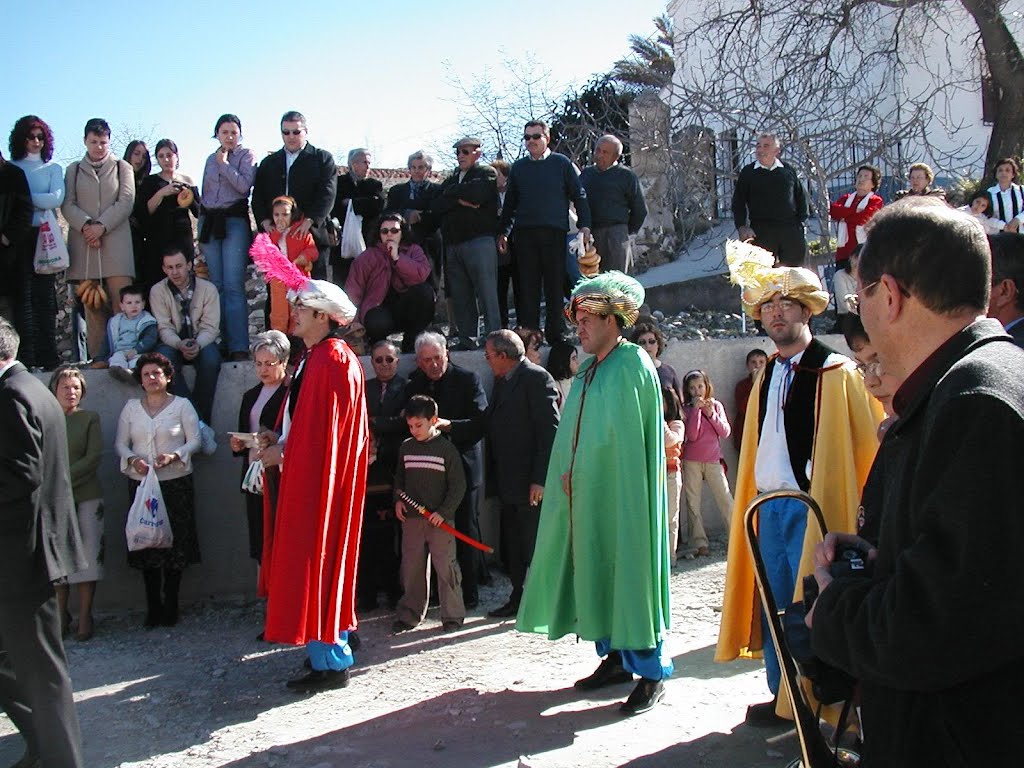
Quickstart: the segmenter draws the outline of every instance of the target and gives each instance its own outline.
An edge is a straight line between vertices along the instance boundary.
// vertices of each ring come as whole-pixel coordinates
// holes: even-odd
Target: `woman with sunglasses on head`
[[[162,267],[162,254],[171,245],[180,247],[188,262],[192,262],[195,256],[192,222],[192,217],[199,215],[199,191],[190,177],[178,172],[179,161],[177,144],[166,137],[156,143],[156,156],[160,171],[147,177],[140,185],[133,212],[144,238],[144,249],[138,281],[148,289],[164,278]]]
[[[660,358],[666,347],[666,339],[656,324],[648,320],[644,320],[637,323],[633,330],[632,341],[646,351],[653,361],[662,387],[670,387],[675,390],[681,402],[685,401],[682,383],[675,369],[667,363],[663,362]]]
[[[32,230],[17,246],[14,324],[21,338],[19,358],[27,368],[54,369],[59,363],[56,341],[56,325],[57,305],[54,274],[37,274],[34,267],[34,258],[42,217],[46,211],[53,211],[63,203],[65,190],[62,168],[51,160],[53,152],[53,136],[50,128],[40,117],[28,115],[17,120],[10,134],[9,147],[12,163],[23,171],[28,183],[33,204]],[[62,238],[60,231],[54,234]]]
[[[381,218],[377,230],[375,243],[355,259],[345,284],[345,292],[357,308],[357,320],[364,326],[368,343],[372,344],[399,330],[403,333],[401,348],[402,353],[413,352],[415,337],[429,326],[434,316],[434,293],[430,278],[431,267],[429,260],[421,247],[410,242],[408,225],[401,214],[387,211]]]
[[[287,390],[285,383],[291,345],[286,335],[280,331],[270,330],[255,336],[250,348],[254,366],[259,382],[243,394],[238,419],[238,433],[257,434],[266,430],[274,430]],[[270,502],[268,509],[274,509],[280,467],[273,466],[265,469],[263,495],[244,490],[248,525],[250,557],[261,564],[264,532],[264,494]],[[231,436],[230,446],[234,455],[244,457],[243,478],[252,463],[259,458],[260,446],[256,443],[247,446],[241,438]]]
[[[207,159],[202,182],[202,206],[198,229],[199,247],[209,269],[209,278],[219,290],[222,306],[222,333],[230,361],[248,358],[248,314],[245,286],[248,251],[252,238],[249,216],[249,196],[255,179],[256,165],[253,152],[241,145],[242,129],[240,118],[232,114],[223,114],[215,122],[214,137],[220,145]]]

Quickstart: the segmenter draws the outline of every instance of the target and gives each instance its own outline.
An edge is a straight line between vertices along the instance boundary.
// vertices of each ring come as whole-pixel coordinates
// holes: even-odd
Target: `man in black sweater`
[[[733,215],[739,238],[745,241],[752,240],[754,244],[775,254],[777,266],[804,266],[807,256],[807,248],[804,227],[808,214],[807,196],[802,182],[794,168],[779,159],[781,148],[775,135],[766,133],[758,137],[755,151],[756,161],[744,167],[740,172],[735,189],[732,204]]]
[[[564,340],[565,332],[563,286],[565,282],[569,203],[575,203],[579,229],[586,241],[590,239],[591,215],[586,193],[569,157],[548,150],[550,136],[547,123],[533,119],[525,125],[524,135],[528,155],[512,164],[500,221],[498,247],[502,251],[508,247],[508,235],[515,229],[513,245],[520,277],[520,306],[516,307],[519,326],[540,329],[540,306],[542,281],[546,310],[545,335],[550,345]]]
[[[497,253],[495,239],[497,224],[497,200],[496,173],[492,167],[481,162],[481,140],[475,137],[464,137],[455,143],[458,167],[442,184],[441,194],[432,202],[430,212],[440,218],[447,260],[446,285],[453,303],[460,341],[456,349],[474,349],[478,347],[479,318],[482,313],[485,333],[498,329],[500,325],[497,294]]]
[[[306,118],[298,111],[289,111],[282,116],[281,129],[284,145],[281,149],[266,157],[259,165],[255,177],[252,195],[253,215],[261,230],[268,233],[273,230],[272,203],[277,196],[287,195],[293,197],[306,218],[301,227],[301,234],[311,233],[318,247],[319,257],[312,265],[312,278],[325,279],[328,245],[324,224],[335,201],[337,178],[336,166],[332,155],[325,150],[316,148],[307,141]]]
[[[637,233],[647,217],[647,208],[639,180],[631,169],[619,163],[623,150],[622,141],[610,134],[598,139],[594,151],[594,164],[586,167],[580,175],[580,182],[586,192],[592,215],[592,231],[597,251],[601,259],[600,268],[602,272],[614,270],[628,273],[632,266],[632,253],[630,236]]]

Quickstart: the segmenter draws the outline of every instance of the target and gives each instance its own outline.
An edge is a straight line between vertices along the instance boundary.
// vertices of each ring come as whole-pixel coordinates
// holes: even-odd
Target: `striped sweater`
[[[463,499],[466,489],[465,473],[459,451],[445,436],[439,434],[429,440],[420,442],[412,438],[406,439],[401,445],[395,478],[395,491],[403,490],[431,512],[437,512],[449,523],[453,522],[456,509]]]

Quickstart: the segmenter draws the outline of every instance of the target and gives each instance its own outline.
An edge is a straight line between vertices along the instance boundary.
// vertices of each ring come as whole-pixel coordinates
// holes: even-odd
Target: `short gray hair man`
[[[523,358],[525,354],[525,346],[520,336],[512,330],[506,329],[499,329],[488,334],[486,338],[486,342],[490,342],[495,352],[502,355],[510,360],[519,360]]]
[[[615,149],[616,159],[621,158],[624,150],[624,146],[621,140],[617,137],[611,134],[607,134],[600,137],[596,142],[595,147],[598,147],[604,144],[611,144]]]
[[[419,160],[423,162],[427,166],[428,170],[432,170],[434,160],[432,156],[426,153],[422,150],[418,150],[407,157],[407,168],[411,168],[414,161]]]
[[[425,331],[416,338],[414,345],[415,352],[419,353],[422,347],[429,344],[439,346],[442,350],[446,350],[446,341],[444,336],[439,333],[430,331]]]
[[[359,147],[350,150],[347,157],[347,162],[349,166],[356,160],[363,156],[371,154],[368,148]]]
[[[0,361],[4,362],[16,359],[20,343],[20,337],[13,325],[6,320],[0,318]]]

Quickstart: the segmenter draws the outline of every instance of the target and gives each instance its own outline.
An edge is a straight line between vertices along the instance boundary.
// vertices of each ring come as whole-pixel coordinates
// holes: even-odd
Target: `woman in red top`
[[[854,191],[840,196],[830,207],[830,217],[839,224],[839,236],[836,257],[837,270],[848,268],[849,257],[855,247],[866,239],[864,227],[871,217],[883,207],[883,199],[875,193],[880,183],[881,175],[879,168],[863,164],[857,171]]]
[[[420,246],[412,243],[407,223],[401,213],[387,212],[382,216],[378,228],[376,242],[355,259],[345,284],[345,292],[357,308],[357,320],[365,327],[367,342],[371,345],[397,331],[404,333],[400,348],[403,353],[412,352],[416,336],[428,327],[434,316],[434,291],[429,279],[431,272],[430,262]]]
[[[271,240],[288,258],[294,265],[307,275],[311,275],[312,263],[318,258],[319,252],[312,235],[307,232],[300,234],[300,227],[304,217],[295,200],[288,196],[279,196],[272,201],[272,214],[275,228],[270,232]],[[268,300],[267,325],[270,330],[277,330],[292,336],[294,322],[287,299],[287,287],[278,280],[269,280],[268,285]]]

